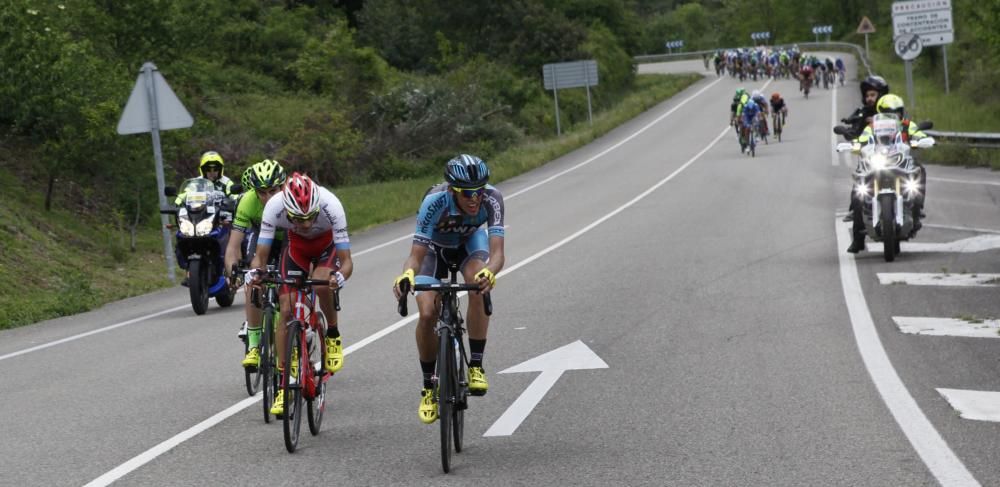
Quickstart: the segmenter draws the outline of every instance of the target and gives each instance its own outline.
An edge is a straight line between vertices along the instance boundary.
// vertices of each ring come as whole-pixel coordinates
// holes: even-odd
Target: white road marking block
[[[894,317],[892,319],[903,333],[934,336],[945,336],[987,338],[1000,338],[1000,320],[990,319],[975,323],[963,319],[935,317]]]
[[[981,235],[944,243],[918,242],[905,241],[900,244],[902,253],[975,253],[1000,248],[1000,235],[994,234]],[[866,246],[867,251],[873,253],[882,253],[884,245],[880,242],[867,241]],[[957,228],[937,226],[941,228],[970,231],[986,231],[997,232],[994,230]],[[933,226],[925,224],[924,226]]]
[[[1000,392],[967,390],[938,388],[937,390],[964,419],[983,421],[1000,422]]]
[[[926,286],[965,287],[996,287],[1000,282],[1000,274],[983,273],[969,274],[920,273],[877,273],[880,284],[885,285],[900,284]]]

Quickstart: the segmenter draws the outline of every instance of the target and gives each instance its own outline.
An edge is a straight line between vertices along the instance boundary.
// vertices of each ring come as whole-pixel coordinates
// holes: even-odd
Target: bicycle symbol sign
[[[895,53],[904,60],[909,61],[916,59],[922,51],[922,43],[919,35],[915,34],[906,34],[895,37],[894,41]]]

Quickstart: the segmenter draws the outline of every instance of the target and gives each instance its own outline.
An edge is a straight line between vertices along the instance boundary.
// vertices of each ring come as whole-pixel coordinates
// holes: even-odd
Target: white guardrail
[[[938,140],[952,144],[963,145],[974,148],[985,148],[1000,149],[1000,134],[994,133],[976,133],[927,130],[926,133]],[[859,60],[865,72],[869,75],[873,73],[870,61],[865,54],[863,47],[856,44],[843,42],[801,42],[797,43],[801,52],[820,50],[832,50],[853,52]],[[694,59],[703,59],[712,55],[717,51],[713,49],[681,53],[634,56],[633,61],[637,64]],[[722,48],[723,51],[736,48]],[[791,43],[777,45],[790,46]],[[747,49],[754,46],[741,46]]]

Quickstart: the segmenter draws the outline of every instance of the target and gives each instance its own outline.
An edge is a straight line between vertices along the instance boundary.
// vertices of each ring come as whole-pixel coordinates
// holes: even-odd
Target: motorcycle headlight
[[[195,235],[195,227],[193,223],[187,218],[180,217],[178,220],[179,225],[179,229],[182,235],[186,236],[191,237]]]
[[[859,196],[866,196],[870,194],[869,186],[864,183],[860,183],[855,185],[855,193]]]
[[[920,187],[919,180],[913,179],[909,179],[904,182],[904,191],[909,195],[920,195]]]
[[[888,164],[888,159],[885,154],[877,153],[872,155],[869,162],[873,169],[880,170],[886,168]]]
[[[212,231],[213,227],[213,218],[206,218],[198,223],[196,227],[196,232],[197,236],[203,236],[207,235]]]

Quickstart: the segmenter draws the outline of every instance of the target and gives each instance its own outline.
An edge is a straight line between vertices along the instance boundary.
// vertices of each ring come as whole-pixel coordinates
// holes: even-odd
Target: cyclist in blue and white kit
[[[741,152],[745,152],[749,144],[749,138],[754,122],[760,115],[761,111],[761,108],[752,98],[744,104],[740,115],[740,122],[742,130],[743,130],[741,140]]]
[[[412,284],[435,283],[448,276],[447,262],[461,262],[460,269],[466,283],[479,282],[481,294],[488,292],[495,286],[495,276],[504,266],[504,203],[500,191],[489,184],[489,167],[478,157],[462,154],[449,161],[445,169],[446,182],[431,188],[424,198],[419,211],[410,254],[404,265],[403,273],[395,281],[393,289],[397,300],[401,297],[400,284],[405,280]],[[422,396],[418,414],[422,422],[429,424],[439,418],[432,387],[438,343],[434,332],[438,316],[436,293],[421,293],[416,296],[419,312],[416,339],[423,380]],[[488,385],[482,365],[489,321],[482,299],[468,299],[467,317],[470,355],[469,370],[469,390],[474,396],[487,393]]]

